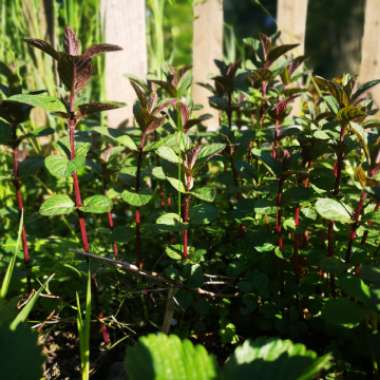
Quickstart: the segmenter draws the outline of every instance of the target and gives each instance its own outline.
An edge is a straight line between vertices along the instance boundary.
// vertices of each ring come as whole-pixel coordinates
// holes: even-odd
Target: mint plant
[[[2,181],[0,188],[1,214],[0,276],[4,277],[3,298],[0,308],[5,316],[24,300],[26,285],[32,290],[50,278],[30,316],[48,353],[50,345],[61,348],[55,362],[46,361],[46,378],[59,367],[61,377],[77,378],[81,376],[114,377],[110,369],[127,348],[124,369],[130,378],[202,377],[213,379],[248,378],[375,378],[379,375],[378,328],[379,307],[380,139],[377,109],[368,91],[380,81],[360,84],[347,74],[328,80],[312,73],[305,58],[292,55],[295,45],[280,45],[279,34],[246,39],[242,45],[245,53],[236,62],[217,62],[218,72],[207,87],[210,91],[210,104],[219,111],[220,129],[209,132],[202,123],[209,117],[191,98],[191,68],[169,66],[147,81],[129,78],[136,95],[132,117],[113,130],[98,113],[123,106],[119,103],[99,101],[101,94],[87,91],[95,58],[99,53],[119,50],[115,45],[98,44],[80,53],[78,39],[70,29],[65,29],[63,52],[40,40],[27,39],[27,43],[54,58],[62,86],[56,88],[61,97],[33,90],[24,78],[27,73],[0,68],[0,140],[4,154],[0,156],[0,167],[6,179],[17,157],[12,181]],[[33,246],[33,264],[29,284],[19,272],[19,244],[22,239],[22,227],[15,249],[14,240],[17,214],[26,215],[24,257]],[[40,129],[29,115],[32,108],[42,108],[49,114]],[[73,357],[73,364],[68,370],[59,358],[60,351],[64,357]],[[28,205],[13,207],[21,189]],[[159,329],[173,335],[147,335]],[[170,352],[176,352],[176,360],[169,360]],[[51,224],[46,217],[57,216]],[[73,227],[79,221],[79,232]]]
[[[24,210],[24,202],[21,188],[20,169],[20,164],[23,154],[20,145],[27,136],[23,131],[21,126],[23,122],[28,121],[32,107],[24,104],[17,103],[7,99],[12,96],[21,93],[22,87],[18,73],[13,71],[3,63],[0,63],[1,70],[5,75],[8,84],[0,86],[5,98],[0,100],[1,139],[0,143],[10,147],[12,149],[13,171],[13,182],[17,206],[20,217]],[[26,226],[23,222],[22,229],[22,236],[23,256],[25,265],[28,266],[31,259],[29,249]]]
[[[69,133],[69,159],[67,163],[67,169],[72,176],[75,201],[75,208],[77,209],[83,250],[89,252],[89,242],[86,225],[86,221],[83,212],[108,212],[111,206],[109,200],[103,196],[94,196],[82,202],[80,186],[77,171],[78,158],[76,150],[75,137],[76,128],[79,120],[87,115],[97,112],[118,108],[119,104],[103,103],[93,103],[80,105],[76,108],[75,103],[76,97],[89,81],[92,73],[92,58],[98,54],[120,50],[119,46],[107,44],[98,44],[87,48],[81,55],[79,51],[79,42],[74,32],[66,26],[64,40],[64,52],[59,52],[43,40],[28,38],[24,40],[32,46],[43,51],[57,61],[57,67],[60,79],[64,85],[69,94],[65,104],[66,112],[60,112],[59,115],[64,117],[67,121]],[[70,199],[66,196],[58,195],[48,199],[41,207],[41,213],[44,215],[51,215],[60,214],[72,211],[73,207]]]

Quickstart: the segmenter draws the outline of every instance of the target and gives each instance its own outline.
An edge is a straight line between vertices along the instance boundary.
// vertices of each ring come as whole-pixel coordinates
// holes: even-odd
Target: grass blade
[[[0,298],[3,299],[7,296],[12,278],[18,253],[20,248],[21,243],[21,239],[23,224],[23,210],[21,210],[20,222],[19,223],[18,233],[17,240],[14,253],[8,265],[2,284],[0,292]]]
[[[10,325],[10,329],[11,331],[15,331],[20,323],[24,322],[28,317],[35,305],[40,295],[54,276],[55,274],[53,273],[32,297],[30,300],[19,313]]]
[[[91,305],[92,301],[91,284],[91,272],[89,268],[88,273],[86,293],[85,318],[83,320],[83,316],[78,293],[76,293],[77,309],[77,325],[80,341],[80,356],[81,360],[82,380],[88,380],[90,373],[90,337],[91,315]]]

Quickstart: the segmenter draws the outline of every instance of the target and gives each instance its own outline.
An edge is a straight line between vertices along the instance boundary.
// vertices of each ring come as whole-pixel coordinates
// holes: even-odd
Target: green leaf
[[[329,140],[330,138],[329,134],[322,130],[319,129],[313,132],[313,137],[319,140]]]
[[[140,338],[135,346],[127,348],[124,364],[130,380],[211,380],[217,378],[217,365],[213,357],[207,353],[206,349],[200,345],[195,345],[187,339],[181,340],[175,335],[166,335],[162,333],[156,335],[152,334]]]
[[[369,287],[363,280],[358,277],[349,276],[347,277],[338,277],[337,284],[348,296],[353,297],[358,300],[364,303],[369,303],[371,296],[371,292]]]
[[[107,197],[103,195],[95,195],[85,199],[82,207],[80,208],[83,212],[99,214],[104,213],[110,212],[112,208],[112,201]]]
[[[222,376],[223,380],[249,379],[272,380],[303,380],[314,379],[322,369],[328,369],[331,365],[331,355],[327,354],[318,359],[316,352],[307,349],[303,344],[296,344],[289,340],[284,340],[272,338],[260,338],[253,341],[247,340],[235,350],[234,354],[227,360]]]
[[[352,101],[356,100],[357,99],[366,92],[372,88],[380,83],[380,81],[378,78],[377,80],[373,80],[365,83],[359,86],[356,91],[352,96]]]
[[[253,155],[259,158],[263,163],[272,173],[277,175],[281,173],[281,166],[277,160],[273,159],[271,152],[265,150],[261,150],[254,147],[251,151]]]
[[[21,213],[19,225],[18,230],[18,234],[14,252],[12,257],[10,260],[9,264],[8,264],[6,272],[2,281],[2,284],[0,292],[0,298],[3,299],[7,297],[8,292],[13,275],[17,257],[21,243],[21,239],[22,231],[24,216],[24,212],[22,209]]]
[[[359,124],[354,122],[352,122],[348,125],[350,126],[350,130],[354,133],[357,138],[357,139],[362,147],[367,159],[369,159],[370,155],[368,144],[368,134],[364,128]]]
[[[41,285],[37,292],[35,292],[28,302],[22,309],[11,323],[9,327],[11,331],[15,331],[17,328],[21,323],[26,321],[29,315],[33,309],[38,299],[42,292],[47,286],[54,276],[56,274],[51,274],[48,278],[43,285]]]
[[[79,171],[85,168],[87,155],[89,151],[90,147],[90,144],[86,143],[79,143],[76,148],[76,152],[74,160],[70,161],[68,170],[72,172],[75,171]]]
[[[190,220],[191,224],[209,224],[216,220],[218,217],[218,210],[214,205],[205,203],[201,203],[196,205],[191,208],[190,214],[191,218]]]
[[[167,146],[162,146],[158,148],[156,152],[161,158],[172,163],[177,164],[182,163],[182,162],[181,158],[177,155],[173,149]]]
[[[345,122],[348,122],[356,119],[365,117],[366,115],[364,108],[360,107],[356,107],[351,105],[348,105],[347,107],[341,108],[337,114],[337,120]]]
[[[201,200],[206,202],[210,202],[210,203],[214,201],[216,196],[216,191],[214,188],[208,187],[204,187],[196,189],[195,189],[191,192],[192,196],[193,196]]]
[[[350,214],[351,210],[346,207],[341,203],[333,199],[329,198],[321,198],[317,200],[315,206],[316,210],[321,217],[325,219],[342,223],[351,223],[352,219]]]
[[[43,357],[41,353],[41,347],[38,346],[38,335],[27,326],[20,326],[16,331],[12,331],[5,325],[0,327],[0,359],[1,377],[2,379],[27,380],[38,379],[42,378],[42,371]]]
[[[331,299],[327,301],[322,310],[322,317],[328,322],[335,325],[339,325],[348,328],[352,328],[357,326],[361,321],[365,319],[365,311],[357,304],[347,299],[343,298],[337,299]]]
[[[154,167],[152,170],[152,175],[156,178],[160,180],[164,180],[166,179],[166,175],[162,167],[160,166],[158,167]]]
[[[182,223],[182,218],[176,213],[165,213],[157,218],[156,223],[157,224],[165,225],[170,226],[174,226],[179,224]]]
[[[182,258],[183,246],[180,244],[175,244],[177,245],[173,245],[166,247],[165,252],[168,257],[174,260],[178,261],[182,260]]]
[[[337,114],[339,111],[339,104],[337,100],[334,96],[330,95],[325,95],[327,96],[323,96],[323,98],[327,105],[330,110],[335,114]]]
[[[186,193],[186,190],[184,185],[182,181],[180,181],[176,178],[171,177],[167,177],[168,182],[172,185],[171,186],[179,192],[182,193]]]
[[[135,143],[131,137],[125,134],[124,135],[117,137],[116,140],[120,145],[124,146],[133,151],[137,151],[138,149]]]
[[[30,106],[43,108],[47,112],[66,112],[66,108],[63,102],[57,98],[44,94],[38,94],[34,95],[26,94],[20,94],[12,96],[7,100],[16,102],[30,105]]]
[[[152,198],[152,194],[148,193],[141,192],[139,193],[131,192],[127,190],[124,190],[122,194],[122,199],[127,203],[131,205],[136,207],[140,207],[145,205],[149,203]]]
[[[44,162],[46,167],[50,174],[57,178],[60,178],[70,176],[74,168],[73,166],[69,166],[69,160],[65,157],[57,155],[51,155],[47,157],[46,157]]]
[[[62,215],[69,214],[75,210],[75,204],[69,196],[65,194],[55,194],[57,195],[50,196],[41,206],[39,211],[41,215],[47,216]]]
[[[133,151],[137,151],[138,149],[135,143],[131,137],[127,135],[124,131],[117,129],[102,127],[95,127],[91,129],[100,134],[109,138],[115,142],[123,146],[124,146]]]
[[[6,145],[11,146],[13,142],[13,130],[12,126],[5,122],[0,119],[0,145]]]
[[[199,160],[210,158],[215,155],[221,152],[225,149],[226,145],[227,144],[220,143],[216,143],[212,144],[209,144],[201,147],[198,157]]]

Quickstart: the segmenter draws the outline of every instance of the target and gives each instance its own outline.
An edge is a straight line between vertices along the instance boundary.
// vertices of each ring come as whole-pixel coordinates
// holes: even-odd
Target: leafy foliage
[[[313,379],[323,370],[331,366],[329,353],[319,358],[314,351],[307,350],[303,344],[294,344],[290,340],[270,339],[258,339],[254,341],[247,341],[237,348],[227,361],[223,369],[219,369],[214,358],[200,345],[194,345],[188,340],[181,340],[175,335],[167,336],[163,334],[151,335],[140,338],[136,345],[127,349],[125,361],[126,372],[131,380],[143,377],[148,380],[153,379],[181,379],[185,380],[198,379],[250,379],[259,377],[263,379]]]
[[[101,365],[100,352],[137,341],[126,353],[126,367],[131,378],[215,378],[312,379],[316,377],[361,379],[378,376],[380,356],[378,326],[380,292],[379,247],[380,178],[379,127],[374,102],[365,92],[379,83],[357,84],[349,74],[328,80],[303,70],[304,57],[291,57],[295,45],[279,45],[278,35],[245,39],[246,60],[215,63],[219,71],[205,87],[210,91],[210,104],[220,112],[220,129],[209,132],[202,123],[209,118],[190,98],[191,72],[188,67],[169,68],[146,81],[129,78],[136,95],[133,118],[117,129],[111,129],[99,114],[123,106],[118,103],[101,101],[87,92],[95,55],[119,49],[113,45],[91,44],[80,53],[78,37],[67,27],[62,39],[63,52],[36,38],[26,40],[36,56],[45,53],[56,61],[60,78],[66,90],[58,98],[26,88],[22,70],[2,69],[0,110],[1,176],[0,196],[1,274],[5,279],[4,302],[29,300],[13,326],[16,332],[29,317],[41,332],[60,340],[77,320],[80,345],[82,376],[88,378],[92,365]],[[33,107],[49,112],[42,128],[37,128],[29,119]],[[182,340],[173,335],[144,335],[160,328],[191,340]],[[17,259],[22,244],[24,263]],[[22,214],[24,220],[17,235],[16,229]],[[81,309],[82,299],[86,299],[86,314]]]

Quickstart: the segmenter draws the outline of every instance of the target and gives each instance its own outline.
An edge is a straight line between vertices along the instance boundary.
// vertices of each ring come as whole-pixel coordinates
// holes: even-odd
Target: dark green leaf
[[[317,200],[315,206],[316,210],[321,217],[325,219],[342,223],[351,223],[352,221],[351,214],[351,210],[346,206],[339,202],[334,199],[328,198],[321,198]]]
[[[71,213],[75,208],[75,204],[69,196],[65,194],[58,194],[50,196],[41,206],[40,209],[40,214],[46,216],[63,215]]]
[[[44,94],[30,95],[32,94],[20,94],[12,96],[7,99],[16,102],[26,104],[30,105],[30,106],[43,108],[47,112],[66,112],[66,108],[64,104],[57,98]]]
[[[124,190],[122,194],[122,199],[127,203],[131,205],[136,207],[140,207],[145,205],[149,203],[152,198],[152,194],[143,192],[139,193],[131,192],[127,190]]]
[[[213,357],[209,355],[204,347],[200,345],[195,345],[187,339],[181,341],[177,336],[171,335],[169,336],[161,333],[156,335],[153,334],[140,338],[136,345],[127,349],[125,360],[125,366],[129,380],[152,380],[156,379],[169,380],[215,380],[217,377],[217,366]]]
[[[80,208],[83,212],[99,214],[104,213],[110,212],[112,208],[112,201],[107,197],[103,195],[95,195],[85,199],[82,207]]]

